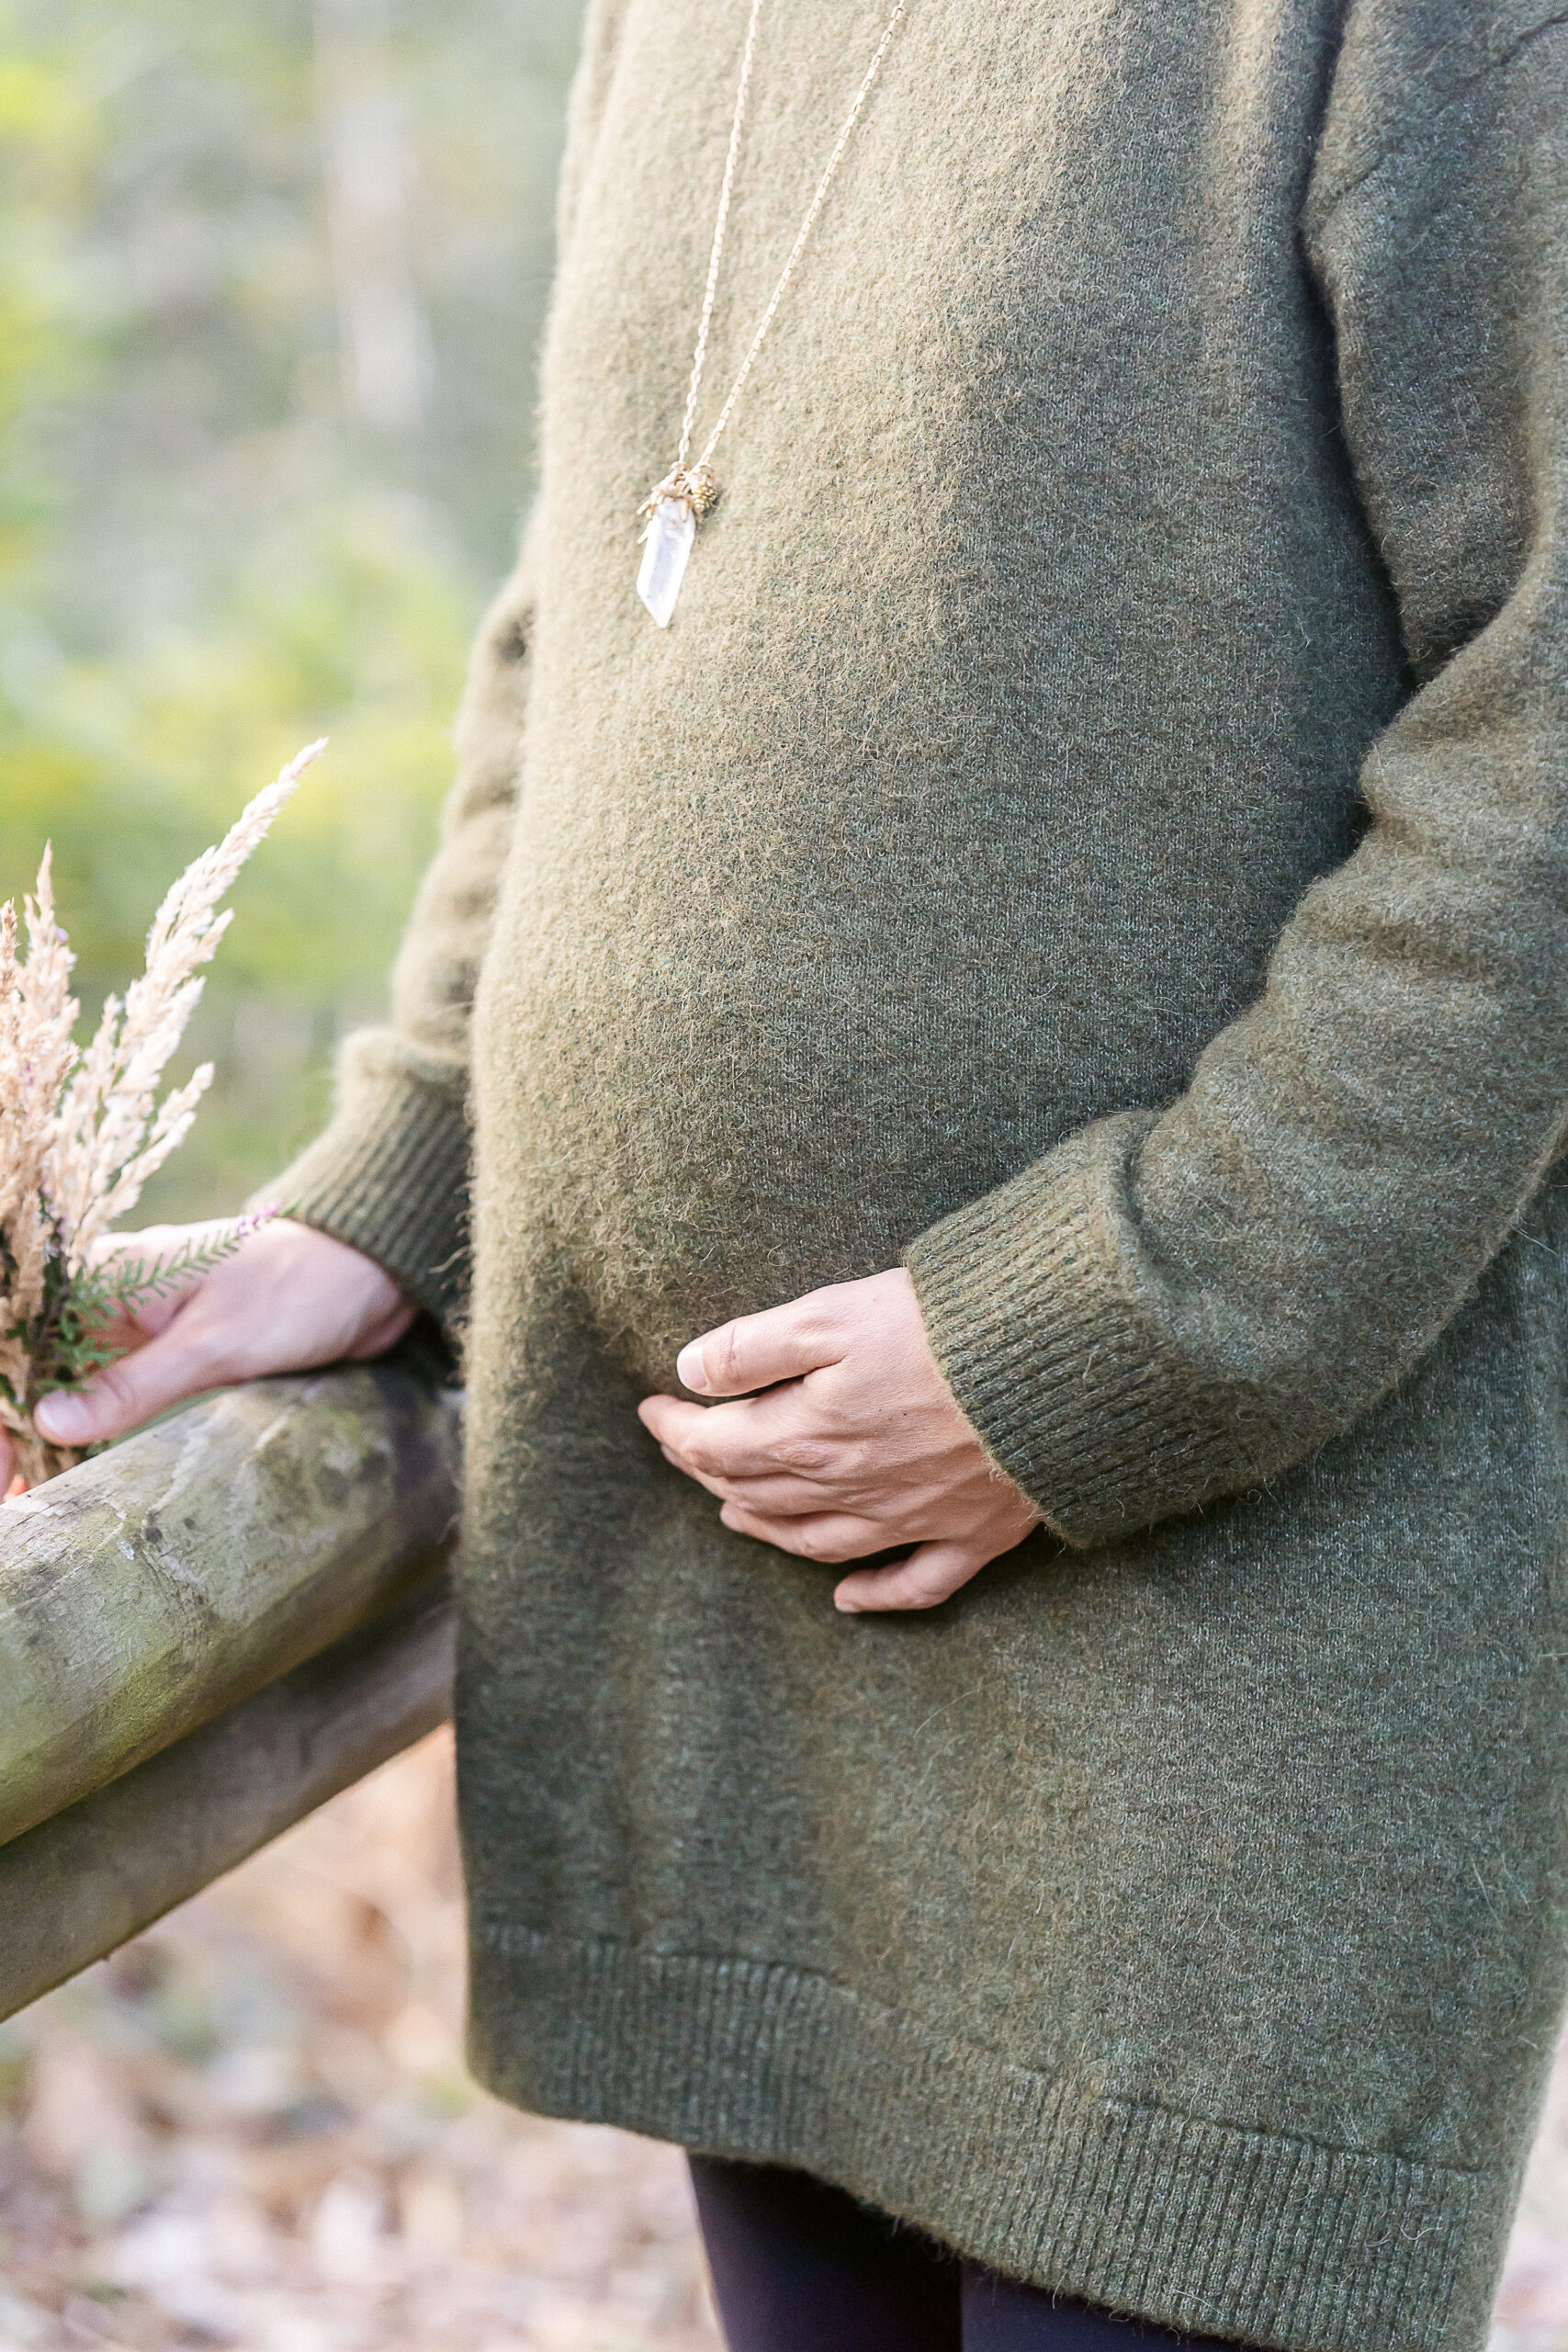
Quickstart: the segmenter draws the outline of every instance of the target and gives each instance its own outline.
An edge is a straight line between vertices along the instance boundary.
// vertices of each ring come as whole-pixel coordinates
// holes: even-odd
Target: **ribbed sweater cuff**
[[[355,1040],[345,1059],[336,1112],[329,1127],[265,1193],[302,1221],[323,1230],[377,1260],[450,1331],[461,1323],[466,1311],[469,1273],[468,1227],[469,1140],[464,1092],[446,1075],[428,1077],[389,1050],[363,1050],[367,1041]]]
[[[1285,1449],[1255,1393],[1213,1379],[1172,1340],[1177,1313],[1151,1278],[1128,1208],[1126,1167],[1150,1121],[1140,1116],[1104,1121],[919,1237],[905,1254],[935,1354],[954,1396],[998,1466],[1032,1498],[1054,1532],[1079,1547],[1111,1540],[1221,1494],[1257,1485]]]

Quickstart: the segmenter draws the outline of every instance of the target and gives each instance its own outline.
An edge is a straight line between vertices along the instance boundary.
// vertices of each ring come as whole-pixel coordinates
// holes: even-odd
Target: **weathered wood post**
[[[207,1400],[0,1510],[0,2016],[7,2015],[134,1934],[320,1804],[444,1719],[449,1704],[452,1632],[445,1568],[457,1519],[459,1402],[395,1363],[258,1384]]]

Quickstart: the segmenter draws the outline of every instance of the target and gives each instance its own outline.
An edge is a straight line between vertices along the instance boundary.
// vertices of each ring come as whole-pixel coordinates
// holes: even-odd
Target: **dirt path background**
[[[717,2352],[682,2167],[674,2152],[614,2132],[524,2119],[477,2093],[460,2064],[461,1928],[447,1736],[438,1735],[321,1812],[123,1953],[0,2030],[0,2352],[237,2346],[237,2352]],[[1568,2352],[1568,2064],[1561,2064],[1516,2236],[1492,2352]]]

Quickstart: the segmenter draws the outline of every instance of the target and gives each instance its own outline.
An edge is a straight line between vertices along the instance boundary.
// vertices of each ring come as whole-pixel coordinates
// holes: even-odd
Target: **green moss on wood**
[[[451,1535],[457,1512],[457,1403],[395,1363],[256,1384],[213,1397],[0,1510],[0,1843],[15,1838],[173,1742],[363,1623],[429,1566]]]

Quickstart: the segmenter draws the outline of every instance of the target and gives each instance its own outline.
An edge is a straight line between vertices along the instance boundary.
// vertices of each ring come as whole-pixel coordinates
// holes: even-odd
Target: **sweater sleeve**
[[[467,1102],[468,1030],[475,983],[488,937],[514,809],[531,632],[530,564],[526,545],[519,565],[491,609],[477,640],[457,729],[457,775],[444,815],[441,844],[423,883],[394,968],[390,1022],[349,1037],[341,1055],[334,1114],[328,1128],[267,1191],[296,1215],[378,1260],[449,1329],[461,1319],[467,1295],[469,1137]]]
[[[1458,62],[1453,40],[1409,62],[1419,119],[1399,121],[1394,1],[1362,39],[1356,10],[1303,221],[1303,243],[1337,336],[1343,433],[1401,614],[1414,691],[1363,766],[1368,827],[1354,855],[1308,890],[1277,943],[1259,999],[1210,1043],[1174,1103],[1107,1117],[918,1238],[907,1255],[939,1363],[992,1455],[1068,1540],[1087,1546],[1269,1480],[1349,1426],[1429,1349],[1509,1235],[1562,1142],[1568,1088],[1568,28],[1541,23],[1501,49],[1488,11],[1489,54]]]

